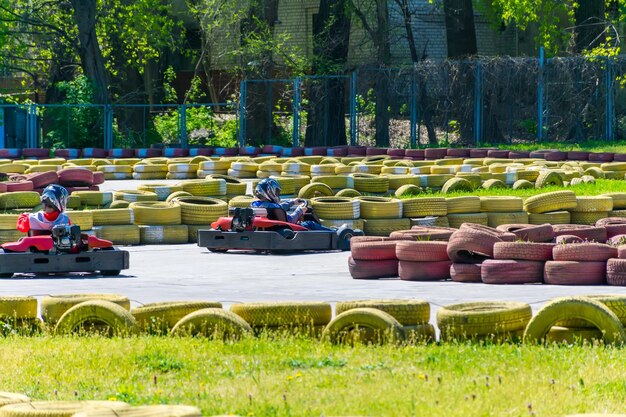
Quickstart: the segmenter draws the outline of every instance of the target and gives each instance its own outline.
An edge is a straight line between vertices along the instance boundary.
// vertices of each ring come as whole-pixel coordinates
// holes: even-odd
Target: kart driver
[[[27,232],[32,235],[50,234],[54,226],[71,224],[70,220],[65,212],[69,194],[67,190],[62,186],[57,184],[53,184],[46,187],[43,191],[41,195],[42,210],[34,213],[22,213],[19,217],[17,223],[17,229],[21,232]]]
[[[299,220],[307,210],[307,205],[305,200],[299,199],[295,199],[280,201],[281,187],[277,180],[270,178],[265,178],[258,182],[253,194],[259,199],[252,202],[251,205],[254,208],[279,209],[285,210],[288,223],[297,223],[310,230],[323,230],[332,231],[333,229],[324,226],[318,222],[311,220],[306,220],[299,222]]]

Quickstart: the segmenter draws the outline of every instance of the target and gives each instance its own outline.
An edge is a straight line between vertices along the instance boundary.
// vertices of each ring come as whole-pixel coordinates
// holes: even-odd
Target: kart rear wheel
[[[227,249],[215,248],[209,248],[209,251],[215,253],[226,253],[227,251]]]
[[[121,270],[103,270],[99,272],[104,276],[118,276],[121,274]]]
[[[289,240],[294,238],[295,237],[295,233],[292,229],[286,228],[281,228],[283,229],[278,229],[277,232],[278,233],[286,239],[288,239]]]
[[[11,277],[15,274],[11,273],[0,273],[0,279],[12,278]]]

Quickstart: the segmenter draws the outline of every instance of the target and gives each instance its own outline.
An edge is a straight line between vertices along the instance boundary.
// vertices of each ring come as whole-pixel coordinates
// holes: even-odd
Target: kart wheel
[[[286,239],[292,239],[295,237],[295,233],[293,230],[286,228],[281,229],[277,230],[277,234],[278,233]]]
[[[103,270],[101,271],[100,271],[103,276],[116,276],[120,275],[121,271],[122,270]]]
[[[227,249],[215,248],[209,248],[209,251],[215,253],[226,253],[227,251]]]
[[[15,274],[11,273],[0,273],[0,279],[12,278],[11,277]]]

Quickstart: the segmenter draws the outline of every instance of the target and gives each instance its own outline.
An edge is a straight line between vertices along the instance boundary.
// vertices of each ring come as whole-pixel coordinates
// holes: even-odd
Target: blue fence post
[[[112,106],[108,104],[104,105],[104,148],[109,149],[113,148],[113,115]]]
[[[247,85],[245,80],[240,81],[240,89],[239,112],[239,146],[244,148],[246,140],[246,113]]]
[[[605,140],[614,140],[613,123],[613,115],[614,111],[613,106],[613,79],[612,62],[610,57],[606,57],[606,70],[605,79],[606,93],[605,126]]]
[[[481,142],[482,136],[482,109],[483,105],[482,88],[482,65],[480,60],[477,61],[475,78],[474,101],[474,134],[475,144],[477,145]]]
[[[27,118],[27,127],[26,146],[32,148],[36,148],[37,146],[36,118],[36,105],[31,103],[28,107]]]
[[[180,107],[180,121],[181,119],[179,135],[180,145],[183,148],[187,148],[187,137],[186,112],[186,108],[187,108],[185,103],[183,103]]]
[[[356,111],[356,98],[357,76],[356,71],[352,71],[350,79],[350,144],[355,147],[357,143],[357,134]]]
[[[545,47],[541,46],[539,52],[539,62],[538,85],[538,119],[537,136],[538,142],[541,142],[543,138],[543,96],[544,92],[543,92],[545,57],[545,53],[544,48]]]
[[[301,80],[299,76],[294,79],[294,87],[293,110],[293,127],[292,142],[292,146],[296,147],[299,146],[299,122],[300,100],[300,90]]]
[[[416,72],[414,68],[412,72],[410,95],[410,146],[412,149],[416,148],[416,136],[417,114],[417,91]]]

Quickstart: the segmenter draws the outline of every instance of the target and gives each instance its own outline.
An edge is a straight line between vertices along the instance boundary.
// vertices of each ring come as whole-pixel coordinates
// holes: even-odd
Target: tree
[[[375,116],[376,146],[383,147],[389,146],[389,83],[391,55],[390,51],[389,32],[389,23],[388,4],[387,0],[376,0],[372,2],[364,2],[360,3],[355,0],[350,0],[352,12],[356,15],[374,47],[375,56],[373,69],[376,73],[375,75],[374,92],[376,97],[375,108]]]
[[[308,121],[305,142],[306,146],[333,146],[346,144],[345,113],[345,78],[335,78],[311,81],[308,90]],[[312,68],[313,74],[318,75],[341,74],[345,69],[348,54],[350,27],[350,15],[346,0],[321,0],[319,11],[313,22],[313,46],[314,58]]]
[[[447,52],[448,58],[456,59],[477,55],[477,45],[472,0],[443,0],[445,22],[446,30]]]

